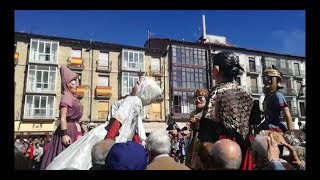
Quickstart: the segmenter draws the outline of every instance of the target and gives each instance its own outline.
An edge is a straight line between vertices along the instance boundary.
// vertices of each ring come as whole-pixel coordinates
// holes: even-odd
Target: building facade
[[[298,122],[300,121],[305,125],[305,57],[276,53],[258,50],[249,49],[237,47],[227,42],[225,37],[211,35],[207,35],[204,41],[201,36],[198,42],[188,42],[169,39],[150,38],[145,44],[146,47],[165,49],[169,50],[167,57],[169,61],[170,68],[169,72],[170,88],[169,94],[171,105],[170,121],[183,122],[188,121],[189,113],[195,109],[194,102],[193,93],[195,89],[202,88],[211,89],[215,84],[211,74],[212,70],[211,57],[221,51],[226,51],[235,53],[239,58],[240,63],[245,71],[240,73],[236,80],[242,86],[250,92],[256,102],[259,103],[261,108],[264,96],[262,89],[264,85],[262,79],[262,72],[273,65],[283,73],[282,87],[282,91],[287,101],[296,128],[299,129]]]
[[[169,112],[169,102],[168,92],[169,88],[168,75],[168,63],[165,50],[161,50],[97,42],[57,37],[45,36],[22,33],[15,33],[15,78],[14,129],[16,135],[25,136],[51,136],[59,123],[59,111],[58,106],[60,101],[61,89],[61,81],[59,69],[61,65],[65,65],[78,74],[80,78],[80,85],[77,89],[77,95],[83,107],[83,115],[81,120],[91,126],[95,126],[106,121],[111,105],[118,100],[129,94],[131,89],[137,81],[139,75],[146,75],[154,77],[164,90],[163,96],[150,105],[144,108],[141,114],[147,132],[160,125],[165,124],[166,113]]]

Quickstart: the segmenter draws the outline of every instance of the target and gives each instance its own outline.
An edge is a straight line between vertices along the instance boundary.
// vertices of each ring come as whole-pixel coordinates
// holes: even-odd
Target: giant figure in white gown
[[[153,100],[160,96],[163,91],[156,82],[156,81],[149,77],[142,76],[135,86],[133,88],[130,96],[118,101],[113,104],[108,117],[109,121],[91,130],[82,137],[72,144],[55,158],[48,166],[46,170],[76,169],[81,170],[87,170],[92,167],[91,156],[91,149],[96,143],[104,139],[114,139],[116,143],[122,142],[131,141],[135,133],[139,133],[140,141],[144,141],[146,138],[145,132],[140,115],[142,107],[151,104]]]

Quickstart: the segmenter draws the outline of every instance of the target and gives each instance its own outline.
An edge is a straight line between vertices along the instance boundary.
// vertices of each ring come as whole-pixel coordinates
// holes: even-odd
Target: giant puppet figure
[[[253,97],[242,87],[236,83],[235,79],[239,73],[243,68],[240,66],[238,57],[235,54],[227,52],[221,52],[213,56],[212,62],[213,64],[212,74],[216,84],[211,91],[201,118],[199,126],[199,132],[198,137],[200,141],[198,144],[198,152],[202,164],[200,169],[213,169],[210,155],[209,154],[214,143],[220,139],[225,139],[227,138],[236,141],[241,147],[243,156],[246,155],[248,147],[245,140],[249,134],[249,119],[251,110],[253,103]],[[242,158],[245,160],[246,156]]]
[[[146,140],[146,137],[140,114],[142,107],[150,104],[161,95],[163,91],[156,82],[156,81],[149,77],[142,76],[135,86],[134,86],[130,95],[123,99],[118,101],[112,105],[112,107],[109,121],[93,129],[87,133],[81,138],[72,144],[64,151],[52,161],[46,169],[47,170],[71,169],[88,170],[92,166],[91,159],[91,149],[96,143],[104,139],[114,139],[116,143],[122,143],[133,140],[135,133],[139,135],[141,143]]]
[[[263,73],[264,92],[265,96],[263,104],[263,108],[264,112],[265,120],[262,124],[259,125],[258,130],[258,131],[263,130],[268,130],[280,132],[285,132],[288,130],[292,130],[293,128],[292,120],[288,105],[283,95],[279,90],[279,89],[283,88],[279,86],[280,81],[281,83],[282,77],[282,73],[273,66],[272,67],[272,68],[265,70]],[[284,117],[285,118],[287,127],[283,124],[280,121],[280,113],[282,110]]]

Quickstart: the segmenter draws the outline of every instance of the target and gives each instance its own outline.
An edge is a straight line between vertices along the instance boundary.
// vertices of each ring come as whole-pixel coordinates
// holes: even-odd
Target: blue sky
[[[106,10],[102,11],[92,10],[88,11],[80,10],[75,10],[65,11],[60,10],[54,11],[50,10],[24,11],[20,10],[15,12],[15,31],[46,35],[97,41],[104,42],[122,44],[142,47],[147,39],[147,31],[149,30],[154,33],[153,37],[169,38],[194,42],[202,35],[202,14],[206,14],[206,28],[207,34],[213,34],[227,37],[227,41],[239,47],[283,53],[297,55],[305,56],[305,11],[291,10],[282,11],[278,10],[270,10],[266,11],[256,10],[158,10]]]

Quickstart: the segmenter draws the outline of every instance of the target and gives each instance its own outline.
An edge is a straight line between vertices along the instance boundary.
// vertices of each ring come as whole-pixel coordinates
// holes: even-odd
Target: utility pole
[[[94,41],[90,40],[90,45],[89,58],[90,61],[90,50],[91,52],[91,80],[90,84],[91,82],[90,87],[91,87],[90,96],[90,108],[89,119],[89,123],[93,122],[92,121],[92,108],[93,94],[92,90],[93,86],[92,88],[93,84],[93,50],[92,46],[93,42]]]

